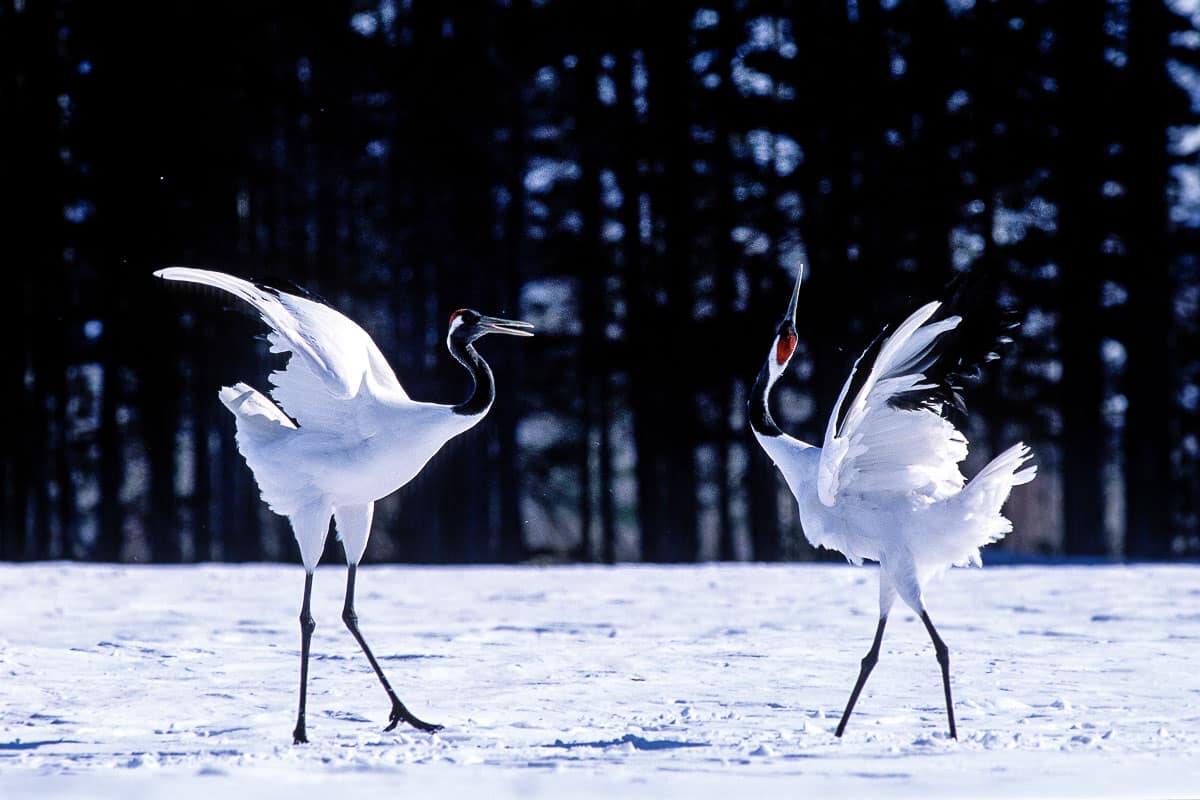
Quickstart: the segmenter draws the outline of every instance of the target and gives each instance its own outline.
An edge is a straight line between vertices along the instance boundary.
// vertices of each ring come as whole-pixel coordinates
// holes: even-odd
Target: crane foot
[[[393,707],[389,718],[391,723],[383,730],[390,731],[396,728],[399,722],[403,722],[425,733],[435,733],[443,729],[442,725],[425,722],[414,716],[398,699],[394,699]]]

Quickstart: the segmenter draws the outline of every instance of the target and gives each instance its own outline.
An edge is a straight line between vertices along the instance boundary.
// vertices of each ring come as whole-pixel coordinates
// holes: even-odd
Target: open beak
[[[534,334],[528,330],[534,327],[531,323],[515,320],[510,320],[485,316],[480,319],[479,325],[488,333],[498,333],[531,338]]]
[[[796,319],[800,287],[804,276],[804,265],[800,264],[796,282],[785,317],[786,319],[790,319],[794,326]]]

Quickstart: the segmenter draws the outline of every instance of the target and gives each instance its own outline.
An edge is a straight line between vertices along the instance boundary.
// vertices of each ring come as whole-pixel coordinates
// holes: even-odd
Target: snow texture
[[[925,631],[904,609],[894,611],[879,662],[842,741],[832,734],[876,625],[876,573],[841,565],[515,568],[363,567],[358,578],[361,625],[401,697],[417,716],[447,725],[443,733],[382,732],[390,705],[340,619],[344,568],[324,566],[316,574],[307,746],[291,745],[298,676],[298,612],[304,572],[297,566],[129,567],[39,564],[0,566],[0,797],[312,797],[320,794],[461,797],[1160,797],[1200,796],[1200,683],[1196,679],[1200,618],[1200,566],[1021,566],[951,571],[926,592],[931,615],[950,648],[960,741],[948,740],[938,669]]]

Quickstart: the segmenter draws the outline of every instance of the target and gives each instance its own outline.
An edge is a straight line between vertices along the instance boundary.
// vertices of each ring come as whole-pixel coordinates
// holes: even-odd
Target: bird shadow
[[[591,748],[597,748],[601,749],[629,744],[636,750],[643,751],[654,751],[711,746],[708,742],[693,742],[673,740],[652,740],[632,734],[628,734],[616,739],[581,742],[565,742],[560,739],[545,747],[564,749]]]
[[[400,661],[417,660],[440,659],[448,658],[441,654],[393,654],[381,656],[377,660],[384,661]]]
[[[358,723],[369,723],[372,721],[357,714],[350,712],[329,710],[325,710],[323,713],[326,718]]]
[[[48,745],[69,744],[81,743],[77,740],[60,739],[58,740],[50,740],[32,741],[24,742],[19,740],[15,740],[10,742],[0,742],[0,751],[9,750],[34,750]]]

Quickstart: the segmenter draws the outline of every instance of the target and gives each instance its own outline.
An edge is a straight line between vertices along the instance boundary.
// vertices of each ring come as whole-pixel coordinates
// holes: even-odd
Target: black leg
[[[422,721],[413,715],[397,697],[360,632],[358,628],[358,620],[354,608],[354,597],[356,574],[356,565],[351,564],[348,569],[347,588],[342,618],[368,659],[393,705],[390,717],[390,723],[384,731],[391,731],[402,721],[424,732],[432,733],[441,730],[443,726]]]
[[[938,634],[931,621],[927,612],[922,612],[922,619],[930,635],[934,645],[937,659],[941,669],[951,738],[957,739],[956,727],[952,701],[949,672],[949,655],[947,646]]]
[[[835,733],[838,738],[844,734],[844,729],[866,681],[877,662],[883,634],[887,620],[887,616],[882,616],[879,620],[873,643],[868,653],[862,658],[860,673]]]
[[[301,612],[299,617],[301,632],[301,669],[298,718],[293,734],[294,738],[294,744],[307,743],[306,728],[306,689],[311,636],[315,628],[315,623],[310,612],[310,600],[313,577],[312,573],[306,573],[305,585]]]

